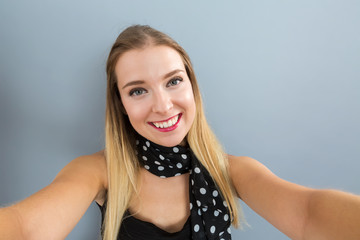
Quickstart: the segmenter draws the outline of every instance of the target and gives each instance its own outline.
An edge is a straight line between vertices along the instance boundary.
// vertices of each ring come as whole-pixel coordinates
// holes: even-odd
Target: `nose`
[[[153,112],[160,113],[166,113],[170,110],[172,109],[173,105],[171,98],[169,94],[165,92],[155,92],[153,96],[153,106],[152,108]]]

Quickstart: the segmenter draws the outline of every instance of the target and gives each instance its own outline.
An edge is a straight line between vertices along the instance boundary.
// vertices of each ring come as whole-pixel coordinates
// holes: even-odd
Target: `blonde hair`
[[[135,131],[131,125],[122,105],[117,85],[117,79],[115,73],[115,66],[120,56],[127,51],[134,49],[141,49],[151,45],[164,45],[172,48],[178,52],[182,59],[187,73],[192,85],[196,108],[196,115],[193,123],[187,135],[187,140],[189,145],[196,156],[209,172],[217,185],[222,195],[229,207],[232,222],[234,226],[239,226],[239,211],[235,197],[235,192],[228,173],[228,159],[208,124],[205,117],[201,96],[190,59],[184,49],[176,42],[167,35],[148,26],[139,25],[135,25],[127,28],[119,35],[112,47],[109,54],[106,67],[107,79],[106,115],[105,124],[105,155],[107,163],[108,179],[107,203],[103,226],[103,236],[105,240],[113,240],[117,238],[118,233],[122,220],[124,214],[128,207],[130,199],[137,191],[137,174],[140,168],[135,153]]]

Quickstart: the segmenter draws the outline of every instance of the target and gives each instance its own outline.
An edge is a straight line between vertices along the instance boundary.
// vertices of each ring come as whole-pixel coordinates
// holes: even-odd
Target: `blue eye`
[[[172,79],[168,82],[167,86],[174,86],[179,84],[182,80],[182,78],[177,77]]]
[[[146,92],[145,89],[139,88],[135,89],[132,89],[129,93],[130,96],[138,96],[144,94]]]

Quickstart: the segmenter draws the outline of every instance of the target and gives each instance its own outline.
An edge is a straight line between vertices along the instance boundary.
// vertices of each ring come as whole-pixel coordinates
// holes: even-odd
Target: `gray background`
[[[246,155],[258,159],[279,176],[290,181],[315,188],[335,188],[359,194],[360,118],[360,5],[359,1],[264,1],[176,1],[79,1],[0,0],[0,204],[4,205],[25,198],[48,184],[67,163],[78,156],[95,152],[103,148],[103,131],[105,99],[105,61],[111,45],[120,31],[130,24],[148,24],[167,33],[179,42],[188,52],[193,62],[202,91],[209,121],[228,152],[235,155]],[[241,203],[250,226],[243,231],[234,231],[233,239],[289,239]],[[78,240],[97,239],[100,219],[98,208],[93,204],[67,239]]]

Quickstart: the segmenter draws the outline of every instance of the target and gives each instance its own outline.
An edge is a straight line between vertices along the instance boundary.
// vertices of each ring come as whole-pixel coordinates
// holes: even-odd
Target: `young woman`
[[[119,35],[110,52],[107,64],[106,143],[104,151],[75,159],[62,170],[51,184],[23,201],[0,210],[0,239],[64,239],[88,208],[92,201],[96,201],[102,209],[103,217],[102,233],[105,240],[122,239],[231,239],[230,225],[238,226],[241,218],[241,212],[236,203],[238,196],[255,211],[281,231],[293,239],[360,239],[360,197],[332,190],[316,190],[290,183],[278,178],[256,160],[248,157],[237,157],[225,154],[208,125],[204,115],[200,93],[189,57],[177,43],[166,35],[150,27],[136,25],[128,28]]]

